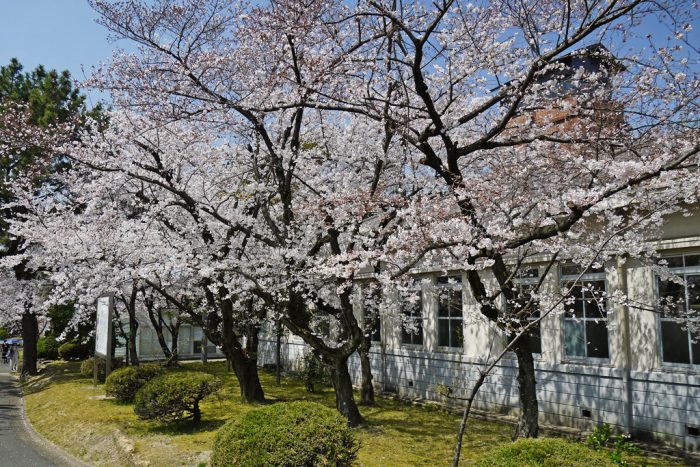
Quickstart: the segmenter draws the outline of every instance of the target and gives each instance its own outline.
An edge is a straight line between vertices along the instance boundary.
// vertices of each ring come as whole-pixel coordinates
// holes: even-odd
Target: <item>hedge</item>
[[[242,419],[230,421],[220,429],[215,440],[211,461],[212,467],[235,466],[313,466],[317,465],[330,466],[344,466],[351,465],[355,462],[359,445],[351,428],[347,426],[347,421],[335,410],[314,402],[297,401],[293,402],[278,403],[248,412]]]
[[[206,373],[193,371],[186,371],[165,374],[149,381],[136,393],[134,412],[143,419],[154,419],[165,422],[173,422],[192,418],[193,424],[198,424],[201,418],[201,412],[199,404],[201,400],[218,390],[222,383],[212,375]]]
[[[165,373],[165,369],[159,364],[152,363],[138,366],[131,366],[117,369],[108,376],[105,383],[105,390],[107,395],[115,397],[118,401],[125,402],[132,402],[135,398],[136,394],[141,387],[145,385],[148,381]]]
[[[477,467],[557,467],[561,466],[578,467],[609,466],[613,465],[605,454],[591,449],[584,444],[557,438],[541,438],[537,439],[521,439],[515,442],[503,445],[491,451],[477,461]]]
[[[56,360],[59,355],[58,351],[59,345],[55,337],[51,336],[45,336],[38,339],[37,346],[37,357],[43,359],[52,360]]]
[[[90,354],[91,350],[88,345],[82,343],[78,341],[67,341],[58,347],[58,353],[61,359],[66,360],[73,360],[87,358]]]

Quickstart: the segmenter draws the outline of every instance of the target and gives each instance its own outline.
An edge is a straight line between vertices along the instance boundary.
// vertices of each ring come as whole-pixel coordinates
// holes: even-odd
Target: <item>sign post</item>
[[[94,382],[97,386],[98,374],[97,358],[100,356],[104,358],[106,363],[105,374],[105,378],[109,375],[111,368],[111,359],[112,321],[114,302],[113,295],[106,295],[98,298],[97,305],[95,343],[94,362]]]

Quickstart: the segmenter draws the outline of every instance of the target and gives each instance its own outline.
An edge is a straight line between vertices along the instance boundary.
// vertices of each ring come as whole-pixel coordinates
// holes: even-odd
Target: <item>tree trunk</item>
[[[375,403],[375,397],[373,383],[373,379],[369,355],[369,351],[371,346],[371,337],[364,336],[362,343],[359,348],[359,352],[361,367],[360,405],[373,406]]]
[[[128,362],[134,366],[138,366],[139,362],[136,345],[137,343],[137,333],[139,325],[135,318],[135,312],[134,315],[134,319],[131,318],[131,312],[130,315],[129,324],[128,347]]]
[[[129,358],[126,363],[131,365],[138,366],[139,362],[136,347],[136,336],[139,325],[136,316],[136,302],[139,289],[137,281],[134,281],[128,299],[122,294],[120,298],[124,305],[127,311],[129,322],[129,332],[127,346],[129,350]],[[116,343],[116,339],[112,341]]]
[[[201,363],[206,364],[208,360],[208,355],[207,350],[208,344],[208,340],[205,333],[203,332],[202,331],[201,348]]]
[[[515,344],[514,349],[518,362],[518,377],[517,377],[519,389],[520,415],[514,439],[521,438],[533,438],[538,436],[539,427],[538,422],[538,403],[536,389],[536,382],[533,356],[530,347],[529,338],[526,334]]]
[[[333,380],[336,398],[336,406],[338,410],[348,421],[348,425],[354,427],[363,422],[357,404],[355,403],[351,378],[349,373],[347,357],[337,357],[334,363],[333,374]]]
[[[179,334],[180,322],[178,321],[174,327],[170,330],[171,336],[171,354],[168,360],[169,364],[177,364],[179,357]]]
[[[199,406],[199,401],[195,401],[194,403],[193,412],[193,425],[199,425],[199,424],[201,420],[201,410]]]
[[[280,386],[281,382],[281,341],[282,335],[281,322],[277,319],[276,326],[276,352],[275,373],[275,377],[276,385]]]
[[[28,310],[24,311],[21,321],[22,323],[23,353],[23,360],[21,372],[21,377],[24,378],[27,376],[37,374],[37,351],[38,329],[38,324],[36,315]]]
[[[241,351],[234,351],[230,361],[240,386],[241,396],[245,402],[249,403],[256,402],[265,402],[264,392],[259,379],[257,368],[257,359],[253,359],[243,355]]]

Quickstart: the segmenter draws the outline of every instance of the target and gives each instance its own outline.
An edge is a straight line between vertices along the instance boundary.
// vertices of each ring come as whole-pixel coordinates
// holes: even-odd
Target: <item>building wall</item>
[[[137,342],[137,350],[139,358],[143,360],[161,360],[165,359],[163,352],[157,339],[156,333],[148,321],[144,320],[140,324],[138,331]],[[195,345],[195,341],[201,341],[201,328],[187,324],[182,324],[178,333],[178,355],[180,359],[197,358],[201,357],[201,351]],[[207,353],[210,358],[218,358],[223,357],[223,353],[210,343],[207,347]],[[171,338],[170,333],[164,328],[164,336],[167,344],[170,348]]]
[[[609,423],[621,432],[629,432],[642,439],[660,441],[691,452],[700,452],[700,365],[670,365],[662,362],[659,317],[657,312],[618,305],[608,306],[608,327],[609,359],[603,361],[567,358],[564,349],[564,316],[560,313],[551,314],[541,321],[542,353],[536,356],[537,386],[541,423],[590,430],[601,423]],[[402,345],[399,309],[389,310],[382,315],[381,343],[373,343],[370,355],[376,388],[408,398],[458,405],[458,400],[445,398],[443,392],[446,387],[452,388],[454,396],[465,397],[488,360],[504,349],[505,339],[493,325],[480,315],[465,285],[462,289],[463,344],[460,348],[446,349],[438,345],[438,298],[434,279],[443,272],[422,272],[433,279],[433,283],[423,283],[421,287],[424,337],[422,346]],[[517,363],[513,355],[507,355],[489,376],[475,400],[475,408],[493,413],[518,415]],[[636,260],[618,261],[606,263],[605,277],[608,292],[623,291],[637,304],[654,304],[658,294],[654,272]],[[687,235],[691,232],[700,232],[700,216],[686,217],[678,215],[671,218],[658,247],[663,254],[700,253],[700,237]],[[300,338],[287,334],[282,339],[282,363],[285,368],[299,368],[308,349]],[[139,327],[139,357],[163,359],[154,331],[146,324]],[[182,358],[197,357],[193,342],[198,336],[197,329],[184,324],[180,331],[180,354]],[[259,351],[259,365],[275,363],[275,340],[272,333],[262,332]],[[360,384],[359,358],[355,354],[349,362],[354,380]],[[560,278],[556,272],[544,284],[545,290],[554,291],[560,287]],[[362,308],[358,305],[354,313],[362,321]],[[209,354],[216,357],[223,355],[211,348]],[[546,265],[543,261],[538,267],[542,274]]]
[[[670,365],[662,362],[658,312],[619,305],[608,306],[608,327],[609,359],[603,361],[567,358],[564,351],[562,313],[551,314],[542,321],[542,353],[536,357],[537,385],[541,423],[590,430],[601,423],[610,423],[620,432],[629,432],[641,439],[669,444],[690,452],[700,452],[700,365]],[[475,304],[464,285],[462,302],[465,318],[463,347],[449,351],[437,345],[437,298],[434,293],[435,286],[423,285],[424,342],[422,346],[402,345],[396,310],[382,317],[382,342],[373,344],[371,354],[374,382],[377,388],[411,399],[419,399],[457,405],[458,401],[446,399],[440,391],[446,386],[453,388],[454,395],[465,397],[488,359],[501,351],[505,341],[492,324],[475,312]],[[513,355],[508,355],[498,365],[482,387],[475,402],[476,409],[495,413],[516,415],[518,411],[517,363]],[[635,303],[654,304],[657,298],[656,277],[651,269],[634,260],[608,262],[605,275],[608,291],[625,290]],[[659,248],[664,254],[700,253],[700,237],[676,237],[659,241]],[[307,349],[299,338],[291,336],[283,340],[283,362],[286,368],[298,365]],[[274,362],[274,342],[262,338],[260,364]],[[675,217],[671,232],[687,231],[676,224],[685,222],[700,232],[697,217],[691,219]],[[359,385],[359,358],[351,358],[351,372]],[[559,287],[560,279],[556,274],[544,285],[550,289]]]

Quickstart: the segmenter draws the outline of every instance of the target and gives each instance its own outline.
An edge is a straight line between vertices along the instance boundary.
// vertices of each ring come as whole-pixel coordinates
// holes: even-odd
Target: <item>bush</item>
[[[254,466],[263,465],[278,466],[315,465],[346,466],[354,463],[359,446],[354,433],[337,411],[317,403],[297,401],[297,402],[278,403],[249,412],[240,420],[230,421],[220,429],[215,440],[211,461],[211,466]]]
[[[58,353],[61,359],[66,360],[75,360],[87,358],[90,354],[90,350],[89,346],[82,343],[78,341],[68,341],[58,347]]]
[[[192,418],[194,424],[198,424],[201,418],[201,413],[199,405],[200,401],[220,388],[221,384],[219,380],[212,375],[206,373],[189,371],[182,371],[163,375],[155,378],[145,384],[136,394],[134,411],[140,417],[146,419],[154,419],[166,422],[178,421]]]
[[[139,389],[152,379],[165,373],[165,369],[161,366],[157,364],[146,364],[138,366],[131,366],[118,369],[110,374],[107,378],[105,390],[107,395],[114,396],[118,401],[125,402],[129,402],[133,401]]]
[[[90,378],[94,377],[93,357],[89,357],[81,363],[80,372],[82,376]],[[98,369],[98,381],[105,381],[106,361],[103,359],[98,357],[97,361]],[[114,358],[111,363],[112,366],[111,371],[121,367],[123,365],[123,361],[119,358]]]
[[[37,357],[43,359],[52,360],[56,360],[59,355],[58,351],[59,345],[54,336],[45,336],[38,339],[37,346]]]
[[[580,443],[554,438],[542,438],[538,439],[523,439],[497,447],[477,461],[477,467],[523,467],[546,466],[551,467],[568,466],[572,467],[607,466],[612,465],[606,455],[597,452]]]
[[[587,439],[587,444],[594,449],[599,450],[608,448],[608,456],[614,465],[626,465],[626,461],[623,458],[623,453],[634,454],[642,452],[634,443],[630,441],[629,437],[621,434],[613,435],[612,427],[606,423],[600,426],[597,426]]]
[[[301,364],[300,378],[304,381],[306,389],[309,393],[314,393],[317,385],[331,385],[331,376],[330,369],[312,352],[308,352],[303,357]]]

